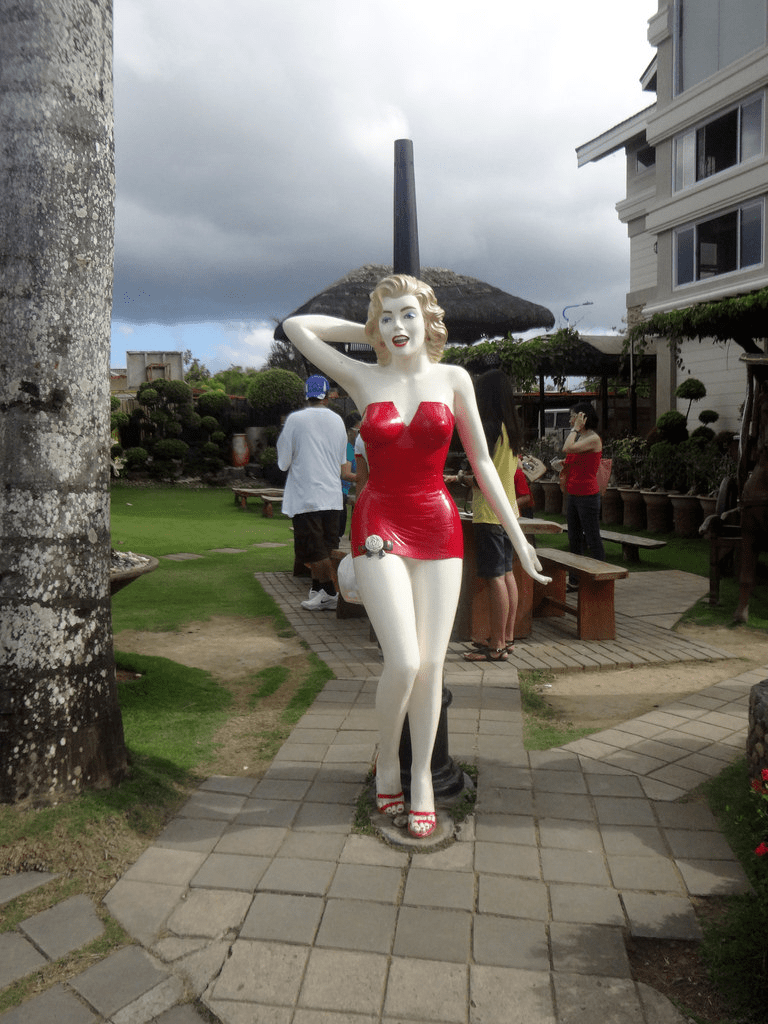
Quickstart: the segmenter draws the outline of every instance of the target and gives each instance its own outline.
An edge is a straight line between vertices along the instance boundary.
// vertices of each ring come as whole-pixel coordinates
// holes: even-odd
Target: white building
[[[624,148],[627,164],[626,197],[615,205],[620,219],[626,224],[630,241],[630,289],[627,295],[627,318],[630,325],[645,316],[758,290],[768,285],[766,261],[766,194],[768,190],[768,161],[765,148],[766,88],[768,75],[768,0],[658,0],[658,11],[649,19],[648,38],[657,55],[639,79],[644,90],[655,94],[655,103],[576,149],[579,167]],[[739,358],[743,351],[737,344],[690,340],[682,344],[683,369],[678,369],[666,345],[657,345],[657,415],[675,406],[674,389],[689,374],[704,381],[708,393],[701,406],[721,413],[716,429],[737,429],[746,385],[746,371]]]

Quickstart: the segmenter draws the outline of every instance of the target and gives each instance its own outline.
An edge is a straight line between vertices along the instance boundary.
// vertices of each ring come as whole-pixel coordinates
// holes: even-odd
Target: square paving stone
[[[554,1013],[549,972],[480,965],[473,965],[470,970],[470,1024],[499,1024],[500,1019],[506,1024],[555,1024],[556,1020]],[[589,1024],[607,1024],[608,1018],[589,1020]]]
[[[315,946],[379,953],[390,953],[397,914],[395,906],[352,899],[328,899],[315,942]]]
[[[192,889],[186,898],[169,917],[167,929],[179,936],[200,936],[214,938],[221,936],[231,929],[239,928],[244,919],[252,899],[250,893],[203,889]]]
[[[314,803],[305,803],[300,807],[292,826],[294,830],[305,830],[341,833],[347,834],[351,828],[355,814],[355,806]]]
[[[45,872],[28,871],[9,875],[0,876],[0,906],[20,896],[41,886],[54,879],[56,875]]]
[[[47,961],[26,938],[15,933],[7,932],[0,935],[0,989],[46,965]]]
[[[209,819],[201,819],[176,817],[166,826],[157,838],[154,845],[158,847],[204,853],[210,852],[215,846],[227,826],[227,820],[213,821]]]
[[[298,779],[262,779],[250,795],[257,800],[275,800],[298,801],[302,800],[312,784],[310,780]]]
[[[472,922],[471,912],[403,906],[398,915],[393,954],[397,956],[461,963],[466,963],[469,957]]]
[[[601,855],[592,851],[541,849],[542,875],[545,881],[552,882],[581,883],[606,886],[610,884],[610,879]]]
[[[384,1020],[412,1020],[426,1024],[431,1021],[438,1021],[442,1024],[465,1024],[469,991],[468,968],[464,965],[442,963],[432,960],[420,960],[408,958],[393,958],[391,965],[384,1007]]]
[[[137,946],[128,946],[112,954],[84,972],[70,980],[69,984],[101,1014],[105,1017],[109,1017],[147,993],[170,976],[153,957]]]
[[[343,849],[339,858],[340,862],[403,868],[408,865],[409,855],[405,852],[396,850],[382,843],[379,839],[372,836],[351,835],[342,839],[343,843]],[[315,834],[305,834],[305,836],[316,842],[320,837]]]
[[[181,900],[185,892],[185,886],[172,886],[153,883],[128,881],[121,879],[105,897],[104,902],[109,911],[131,936],[146,945],[150,945],[156,939],[164,924],[165,920]]]
[[[287,827],[291,826],[301,805],[298,801],[258,799],[250,799],[244,803],[241,810],[233,820],[236,827]]]
[[[519,815],[489,814],[485,815],[476,814],[476,834],[477,840],[498,843],[509,843],[532,846],[536,846],[536,834],[533,816]]]
[[[532,782],[534,790],[544,792],[579,794],[585,794],[587,790],[586,782],[581,771],[535,769],[532,773]]]
[[[211,1002],[226,1001],[272,1006],[293,1006],[299,992],[309,952],[304,946],[279,943],[270,943],[238,939],[233,945],[230,957],[226,960],[218,978],[214,983],[211,998]],[[255,1007],[251,1006],[243,1020],[255,1020]]]
[[[287,828],[231,825],[223,833],[215,846],[215,852],[223,854],[234,854],[246,856],[259,856],[270,857],[277,853],[289,832]]]
[[[338,865],[328,895],[333,898],[352,899],[383,902],[393,905],[397,902],[402,884],[403,874],[400,868],[344,863]]]
[[[582,925],[553,921],[550,926],[550,934],[554,971],[580,974],[605,976],[615,978],[630,978],[630,969],[621,928],[597,925]]]
[[[637,826],[605,825],[601,830],[604,847],[608,854],[636,856],[668,856],[667,845],[660,830],[654,827]]]
[[[617,798],[611,797],[595,797],[595,806],[600,824],[623,825],[639,825],[652,826],[656,824],[650,802],[646,800]]]
[[[337,861],[341,855],[347,841],[343,835],[332,833],[299,832],[289,831],[279,849],[279,857],[286,857],[304,859]]]
[[[298,1003],[300,1007],[341,1012],[375,1013],[380,1009],[387,976],[387,957],[379,954],[314,948],[311,953]]]
[[[477,841],[475,845],[474,865],[477,871],[492,874],[498,874],[539,879],[541,875],[539,860],[539,851],[534,847]]]
[[[245,803],[245,797],[240,795],[210,792],[198,790],[187,800],[178,813],[179,817],[199,818],[215,820],[231,820],[239,813]]]
[[[324,908],[324,901],[318,897],[270,893],[256,893],[241,929],[239,938],[312,945]]]
[[[190,886],[211,889],[223,889],[253,892],[271,862],[271,858],[218,853],[212,853],[205,861],[200,869],[190,882]]]
[[[567,850],[580,850],[596,852],[600,852],[602,847],[600,831],[592,821],[566,821],[556,818],[543,818],[539,823],[540,847]]]
[[[646,1019],[654,1024],[662,1024],[662,1019],[656,1016],[644,1016],[633,981],[620,978],[593,978],[581,977],[574,974],[555,974],[553,978],[558,1009],[558,1020],[565,1024],[631,1024],[645,1024]],[[683,1021],[676,1013],[666,1024],[671,1024],[672,1020]]]
[[[666,858],[655,856],[626,856],[609,854],[607,859],[614,886],[620,890],[644,890],[649,891],[682,892],[682,886],[673,862]]]
[[[486,914],[479,914],[474,917],[473,952],[475,963],[532,970],[550,971],[549,949],[545,922],[541,921],[526,921]]]
[[[168,885],[184,885],[193,877],[205,860],[205,853],[188,851],[152,846],[144,852],[122,877],[129,881],[151,882]]]
[[[317,861],[304,858],[288,858],[276,857],[259,882],[258,890],[321,896],[326,893],[336,870],[336,863],[329,861]]]
[[[435,872],[412,865],[408,873],[403,903],[409,905],[469,910],[474,909],[474,874],[470,872],[443,871]]]
[[[639,781],[634,775],[612,775],[589,773],[584,776],[589,792],[594,796],[604,796],[638,798],[643,798],[643,791]]]
[[[551,818],[569,820],[594,821],[594,812],[591,800],[588,796],[577,794],[565,794],[553,792],[536,792],[534,798],[534,807],[537,818]]]
[[[573,923],[598,924],[624,926],[625,921],[618,893],[613,888],[576,884],[552,884],[549,888],[553,920]]]
[[[680,859],[676,862],[689,893],[693,895],[715,895],[748,892],[752,888],[739,862],[708,860],[686,860]]]
[[[624,892],[622,898],[630,924],[630,934],[636,937],[665,939],[698,940],[703,936],[692,906],[688,899],[678,896],[649,894],[634,892]]]
[[[478,908],[481,913],[501,915],[518,918],[547,921],[549,916],[547,888],[543,883],[521,879],[508,878],[501,876],[480,874],[479,878],[478,899]]]
[[[97,1024],[98,1018],[74,995],[58,984],[2,1015],[3,1024],[77,1024]]]
[[[721,834],[712,832],[700,833],[691,830],[665,829],[665,836],[668,841],[674,857],[689,860],[735,860],[734,854],[726,840]]]
[[[20,928],[45,954],[52,962],[98,938],[103,934],[104,927],[96,912],[92,900],[84,894],[66,900],[22,922]]]

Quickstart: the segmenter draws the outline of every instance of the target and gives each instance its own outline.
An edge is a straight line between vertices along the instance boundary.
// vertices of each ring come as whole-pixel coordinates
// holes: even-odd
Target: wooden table
[[[467,642],[472,639],[472,614],[475,597],[475,584],[477,579],[475,545],[472,516],[462,513],[461,517],[464,542],[464,556],[461,591],[451,639],[455,641]],[[532,614],[534,591],[534,581],[522,568],[516,556],[513,569],[518,588],[518,607],[515,625],[515,637],[525,637],[530,635],[532,627]],[[554,534],[563,532],[563,525],[552,521],[521,516],[518,523],[526,537],[542,534]],[[478,613],[487,617],[487,593],[478,598],[486,607]],[[491,627],[487,626],[484,635],[489,635]]]

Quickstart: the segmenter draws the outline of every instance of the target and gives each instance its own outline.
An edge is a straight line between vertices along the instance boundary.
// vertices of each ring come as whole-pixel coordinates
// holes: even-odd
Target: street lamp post
[[[566,305],[562,311],[562,316],[565,321],[567,326],[570,326],[569,320],[566,314],[567,309],[576,308],[583,306],[590,306],[594,304],[592,301],[585,301],[581,303]]]

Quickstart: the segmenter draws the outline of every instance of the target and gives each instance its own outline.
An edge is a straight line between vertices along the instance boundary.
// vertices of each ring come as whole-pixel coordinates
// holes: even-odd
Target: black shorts
[[[475,542],[477,573],[479,577],[487,579],[502,576],[513,570],[513,547],[510,539],[501,525],[477,523],[473,525],[473,534]]]
[[[304,563],[315,563],[330,557],[331,551],[337,548],[339,543],[340,510],[325,510],[296,514],[292,520],[294,535],[294,548],[296,559]]]

